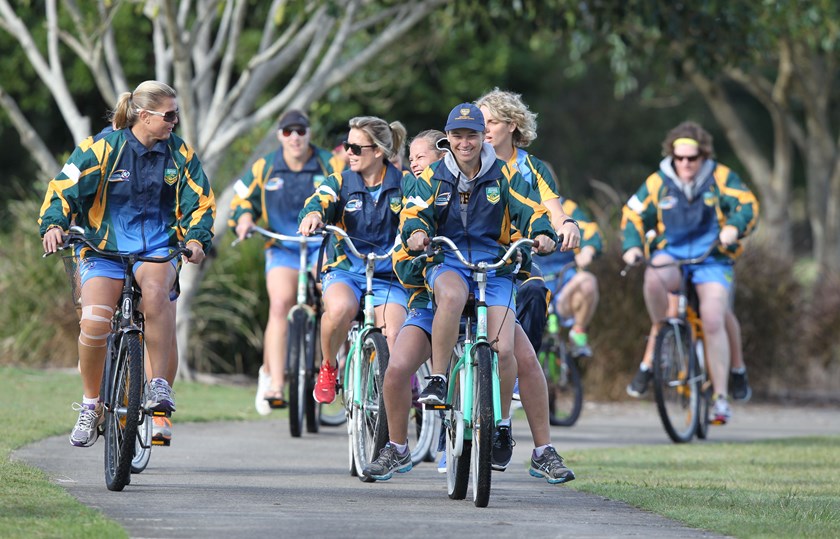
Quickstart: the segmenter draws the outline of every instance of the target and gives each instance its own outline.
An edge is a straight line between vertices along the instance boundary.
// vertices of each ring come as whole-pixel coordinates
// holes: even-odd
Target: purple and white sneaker
[[[174,412],[176,409],[173,395],[173,391],[168,382],[162,378],[153,378],[149,384],[149,388],[147,393],[148,399],[145,404],[146,410],[153,412]]]

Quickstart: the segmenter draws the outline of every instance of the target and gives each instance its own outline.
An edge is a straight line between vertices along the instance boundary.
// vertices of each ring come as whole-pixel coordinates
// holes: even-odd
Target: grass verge
[[[76,372],[0,367],[0,494],[0,538],[66,537],[90,539],[96,537],[126,537],[126,533],[117,523],[106,518],[102,514],[79,503],[61,487],[51,482],[48,476],[36,468],[8,459],[12,450],[49,436],[68,434],[76,417],[69,404],[80,400],[81,382]],[[261,418],[253,408],[253,388],[180,383],[176,387],[179,411],[175,422],[256,419]]]

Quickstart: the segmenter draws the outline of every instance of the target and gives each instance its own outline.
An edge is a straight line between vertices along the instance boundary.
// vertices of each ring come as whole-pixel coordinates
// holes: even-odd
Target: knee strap
[[[115,310],[107,305],[90,305],[82,307],[82,315],[80,321],[80,329],[79,344],[94,348],[101,348],[106,346],[106,339],[110,332],[110,328],[108,325]],[[106,324],[104,333],[91,334],[81,329],[83,321],[88,321],[99,330],[101,324]],[[94,313],[95,309],[106,312],[109,316],[107,317]]]

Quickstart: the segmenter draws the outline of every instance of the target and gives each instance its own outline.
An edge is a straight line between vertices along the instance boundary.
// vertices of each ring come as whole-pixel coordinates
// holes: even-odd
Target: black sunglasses
[[[302,137],[306,135],[308,129],[304,127],[298,128],[286,128],[282,129],[283,136],[288,137],[293,133],[295,133]]]
[[[344,141],[342,144],[344,149],[354,155],[360,156],[363,148],[373,148],[377,146],[374,144],[368,145],[364,145],[354,144]]]
[[[146,109],[142,109],[150,114],[162,117],[165,122],[172,123],[176,121],[179,117],[179,111],[178,109],[170,111],[164,112],[166,113]]]
[[[698,160],[701,156],[700,154],[696,154],[692,155],[686,155],[682,156],[678,155],[673,155],[673,160],[679,162],[685,160],[692,163]]]

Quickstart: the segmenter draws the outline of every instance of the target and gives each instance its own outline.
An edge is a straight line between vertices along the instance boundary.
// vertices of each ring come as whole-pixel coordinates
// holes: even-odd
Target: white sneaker
[[[265,416],[270,414],[271,410],[269,403],[265,399],[265,394],[269,391],[271,384],[271,377],[264,372],[264,368],[261,366],[258,373],[258,385],[255,398],[255,407],[258,414]]]

